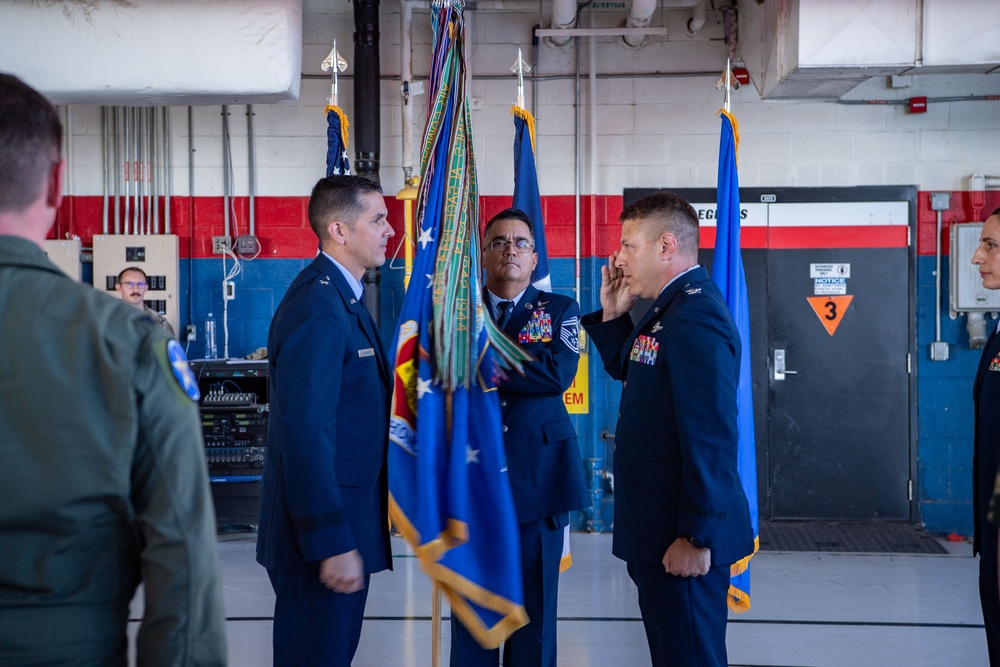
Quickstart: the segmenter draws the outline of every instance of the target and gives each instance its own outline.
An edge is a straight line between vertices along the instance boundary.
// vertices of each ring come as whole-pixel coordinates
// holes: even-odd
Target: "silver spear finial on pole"
[[[320,66],[323,72],[331,71],[331,95],[327,100],[329,105],[338,106],[338,73],[346,71],[348,64],[346,60],[338,53],[336,46],[336,38],[333,42],[333,47],[330,53]]]
[[[531,71],[531,67],[523,59],[521,50],[519,47],[517,59],[510,69],[512,73],[516,74],[518,78],[517,89],[517,97],[516,105],[521,108],[524,108],[524,97],[523,74]]]

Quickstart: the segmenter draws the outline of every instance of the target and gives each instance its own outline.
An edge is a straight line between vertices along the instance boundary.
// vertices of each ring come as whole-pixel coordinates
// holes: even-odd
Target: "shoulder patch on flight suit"
[[[196,402],[200,400],[200,391],[195,377],[186,358],[185,354],[178,341],[174,339],[166,340],[166,355],[174,377],[187,397]]]

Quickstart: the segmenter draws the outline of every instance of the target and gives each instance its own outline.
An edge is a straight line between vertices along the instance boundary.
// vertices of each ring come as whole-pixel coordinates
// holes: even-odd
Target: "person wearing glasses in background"
[[[579,345],[578,333],[579,305],[571,298],[538,290],[529,283],[537,261],[529,218],[519,209],[506,209],[489,220],[483,235],[483,265],[487,276],[483,303],[500,328],[535,358],[524,364],[524,376],[513,372],[497,381],[503,425],[504,446],[512,494],[519,525],[525,609],[530,622],[511,635],[504,646],[503,665],[510,667],[556,667],[556,633],[558,582],[565,530],[570,511],[591,505],[575,433],[562,396],[572,383],[578,367]],[[484,650],[452,614],[451,667],[496,667],[500,663],[499,650]]]
[[[170,333],[172,337],[177,338],[176,334],[165,315],[145,305],[144,299],[148,286],[148,279],[144,271],[137,267],[128,267],[119,273],[116,283],[116,288],[122,300],[142,310]]]

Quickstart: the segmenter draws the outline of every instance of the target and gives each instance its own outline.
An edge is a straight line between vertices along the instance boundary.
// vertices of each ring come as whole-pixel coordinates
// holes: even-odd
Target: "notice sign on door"
[[[830,336],[833,336],[853,298],[853,295],[844,295],[842,296],[821,296],[807,297],[808,301],[828,332]]]

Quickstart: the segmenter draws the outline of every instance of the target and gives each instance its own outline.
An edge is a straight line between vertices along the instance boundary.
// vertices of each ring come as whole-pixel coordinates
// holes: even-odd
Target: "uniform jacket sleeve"
[[[138,403],[139,424],[138,443],[132,469],[132,501],[143,538],[141,558],[142,577],[145,587],[145,611],[138,635],[137,649],[138,665],[225,665],[227,661],[225,622],[217,557],[215,522],[205,460],[200,421],[195,403],[183,391],[170,366],[166,351],[166,332],[159,329],[147,336],[138,353],[134,388]]]
[[[624,314],[613,320],[602,322],[603,309],[584,316],[581,322],[601,356],[605,370],[612,379],[622,380],[623,359],[622,355],[624,344],[631,334],[633,329],[633,323],[629,314]]]
[[[738,505],[732,501],[735,493],[743,493],[738,474],[737,388],[739,372],[739,345],[721,312],[720,303],[704,294],[683,301],[678,311],[666,347],[667,365],[678,371],[670,374],[677,428],[682,454],[682,488],[678,508],[678,535],[692,535],[710,549],[724,539],[730,509]]]
[[[338,420],[352,417],[338,412],[342,391],[351,389],[343,387],[343,364],[346,348],[347,313],[332,302],[332,290],[317,290],[313,284],[314,298],[299,299],[280,324],[282,340],[274,368],[272,402],[281,415],[282,432],[279,436],[282,448],[281,469],[294,534],[304,562],[315,562],[359,548],[345,511],[339,484],[343,482],[338,466],[338,445],[350,446],[350,443],[338,443]]]

